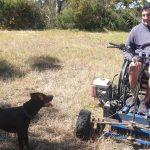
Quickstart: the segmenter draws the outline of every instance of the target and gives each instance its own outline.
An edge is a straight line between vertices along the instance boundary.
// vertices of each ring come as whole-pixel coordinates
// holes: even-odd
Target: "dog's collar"
[[[28,113],[24,107],[23,105],[22,107],[23,111],[27,118],[32,119],[34,117],[32,116]]]

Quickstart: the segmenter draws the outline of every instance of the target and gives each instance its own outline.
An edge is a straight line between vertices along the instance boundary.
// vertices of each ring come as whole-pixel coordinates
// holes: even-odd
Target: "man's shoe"
[[[132,104],[130,107],[130,108],[129,112],[132,113],[135,111],[137,114],[140,103],[140,99],[138,98],[136,103],[137,104],[133,103]],[[137,106],[134,106],[135,105]]]
[[[134,105],[130,108],[129,112],[132,113],[135,111],[137,114],[138,110],[138,106],[136,105],[135,107]]]
[[[141,101],[138,109],[138,113],[144,115],[146,115],[147,111],[147,108],[144,101]]]

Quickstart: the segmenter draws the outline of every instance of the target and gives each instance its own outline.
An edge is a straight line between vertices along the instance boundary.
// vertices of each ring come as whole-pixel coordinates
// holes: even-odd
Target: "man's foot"
[[[132,101],[132,102],[129,112],[133,113],[135,111],[137,114],[140,103],[140,99],[138,97],[135,103]],[[134,100],[134,97],[131,98]],[[137,106],[134,106],[135,105]]]
[[[136,105],[135,107],[134,105],[130,108],[129,112],[132,113],[135,111],[136,113],[138,110],[138,106]]]
[[[147,111],[147,108],[144,101],[141,101],[138,109],[138,113],[141,114],[146,115]]]

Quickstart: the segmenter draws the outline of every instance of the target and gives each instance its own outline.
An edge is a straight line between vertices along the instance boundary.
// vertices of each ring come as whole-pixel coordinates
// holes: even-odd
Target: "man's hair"
[[[143,6],[142,11],[150,8],[150,3],[147,3]]]

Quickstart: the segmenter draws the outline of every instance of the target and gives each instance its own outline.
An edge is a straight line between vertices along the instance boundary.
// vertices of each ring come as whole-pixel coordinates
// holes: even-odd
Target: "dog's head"
[[[42,106],[47,107],[52,106],[51,102],[53,98],[53,95],[46,95],[42,93],[37,92],[35,93],[30,93],[31,98],[32,100],[36,100],[41,101],[44,105]]]

